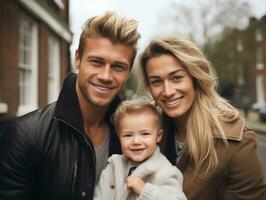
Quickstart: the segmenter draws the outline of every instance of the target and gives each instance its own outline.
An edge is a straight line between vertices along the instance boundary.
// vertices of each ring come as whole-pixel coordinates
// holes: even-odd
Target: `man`
[[[137,41],[140,37],[137,28],[137,22],[120,16],[113,12],[107,12],[100,16],[92,17],[85,22],[75,57],[75,65],[78,70],[78,74],[70,74],[65,80],[57,102],[13,120],[5,126],[0,134],[0,199],[28,200],[35,199],[41,200],[68,199],[92,199],[96,178],[105,166],[107,158],[111,154],[120,152],[120,146],[116,135],[110,123],[110,117],[119,102],[118,95],[128,78],[136,53]]]

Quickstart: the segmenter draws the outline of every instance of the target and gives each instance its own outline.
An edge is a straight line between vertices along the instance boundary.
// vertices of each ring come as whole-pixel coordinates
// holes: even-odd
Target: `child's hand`
[[[132,189],[137,195],[140,195],[144,187],[144,183],[143,181],[140,177],[136,176],[129,176],[127,179],[127,187]]]

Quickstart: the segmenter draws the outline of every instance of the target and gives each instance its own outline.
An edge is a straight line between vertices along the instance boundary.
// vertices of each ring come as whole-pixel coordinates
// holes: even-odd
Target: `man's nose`
[[[112,76],[111,67],[109,64],[106,64],[99,73],[98,75],[99,79],[103,80],[104,81],[110,81],[112,80]]]

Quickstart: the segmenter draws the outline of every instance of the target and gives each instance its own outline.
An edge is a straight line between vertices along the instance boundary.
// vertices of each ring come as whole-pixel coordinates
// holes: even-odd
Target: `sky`
[[[173,2],[178,2],[183,0],[70,0],[70,22],[71,30],[73,34],[73,42],[71,46],[71,56],[73,60],[75,50],[78,45],[78,41],[81,30],[82,25],[86,19],[92,16],[99,15],[103,13],[108,10],[113,10],[126,17],[135,19],[139,21],[139,30],[141,34],[141,39],[139,45],[140,52],[148,42],[153,35],[164,33],[169,33],[173,30],[170,23],[165,23],[171,21],[170,12],[171,6]],[[266,0],[249,0],[252,7],[252,11],[255,17],[259,18],[265,14],[266,14]],[[186,0],[186,3],[192,5],[199,0]],[[206,2],[209,0],[201,0]]]

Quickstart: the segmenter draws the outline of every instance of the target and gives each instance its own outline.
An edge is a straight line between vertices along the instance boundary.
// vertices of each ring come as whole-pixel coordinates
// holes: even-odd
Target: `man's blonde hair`
[[[113,121],[117,132],[118,134],[119,124],[122,118],[127,116],[131,114],[138,114],[149,113],[153,115],[154,116],[154,120],[156,120],[156,124],[160,130],[162,126],[162,123],[160,114],[155,106],[156,105],[151,104],[151,101],[147,99],[142,98],[138,98],[138,99],[127,100],[122,102],[116,110],[115,114],[114,112]]]
[[[101,37],[110,39],[113,43],[117,43],[127,45],[134,49],[134,53],[131,64],[132,64],[136,54],[137,50],[137,43],[140,35],[137,29],[138,27],[138,22],[133,19],[127,19],[126,17],[119,15],[115,12],[111,11],[107,11],[102,15],[92,17],[87,20],[86,21],[83,26],[79,41],[78,52],[81,58],[82,57],[84,49],[86,39],[92,37]]]

